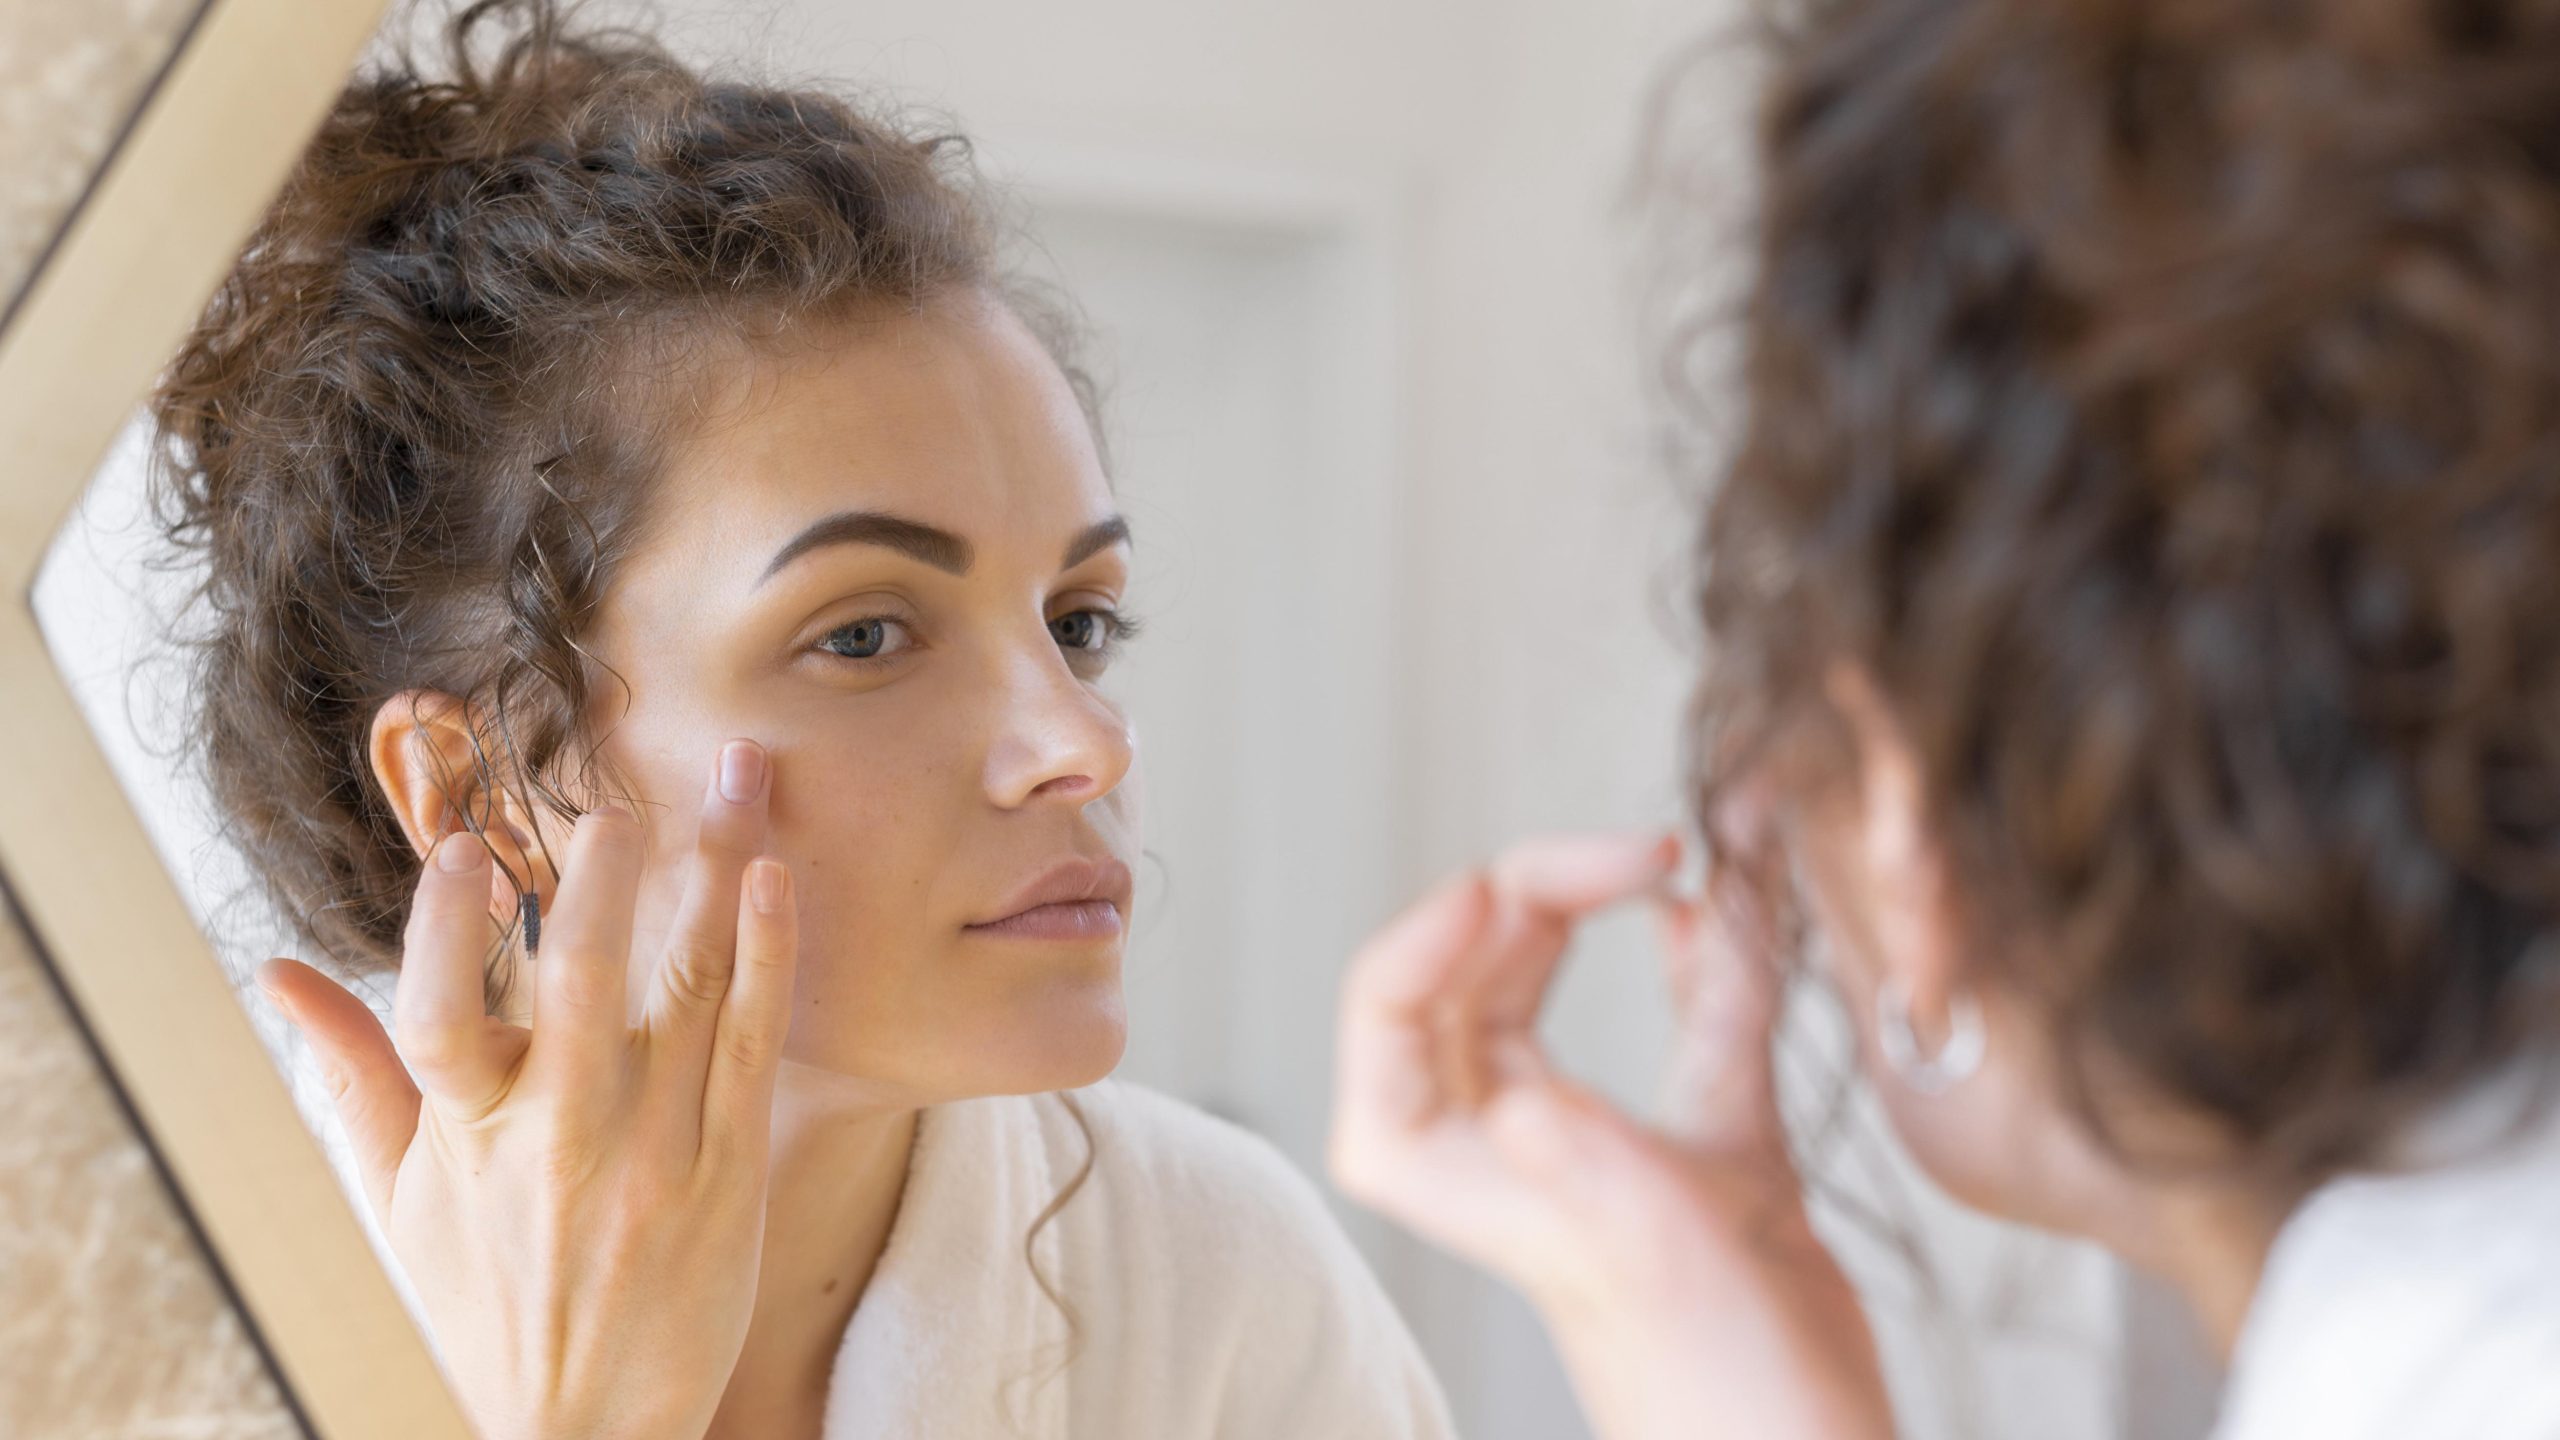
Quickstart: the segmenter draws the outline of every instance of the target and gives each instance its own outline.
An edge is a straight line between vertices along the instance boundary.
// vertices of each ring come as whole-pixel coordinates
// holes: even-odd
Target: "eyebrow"
[[[1060,566],[1061,570],[1070,569],[1112,545],[1129,542],[1130,528],[1124,517],[1115,515],[1088,527],[1077,535],[1066,548]]]
[[[754,584],[759,586],[800,556],[816,549],[840,545],[868,545],[887,548],[954,575],[965,575],[974,563],[974,547],[965,537],[929,524],[880,511],[846,511],[813,522],[779,550]],[[1067,545],[1060,569],[1071,568],[1107,547],[1129,540],[1129,527],[1124,517],[1114,516],[1082,529]]]

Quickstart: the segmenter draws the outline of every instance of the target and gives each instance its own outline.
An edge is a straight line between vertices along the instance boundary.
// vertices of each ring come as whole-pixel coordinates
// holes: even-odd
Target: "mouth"
[[[1116,860],[1089,860],[1078,857],[1049,868],[1022,885],[996,907],[993,918],[966,925],[967,933],[992,938],[1049,941],[1084,942],[1112,939],[1121,935],[1133,881],[1127,866]]]

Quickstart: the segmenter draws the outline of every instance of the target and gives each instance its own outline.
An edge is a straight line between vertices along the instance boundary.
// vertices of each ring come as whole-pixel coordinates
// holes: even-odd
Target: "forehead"
[[[1060,539],[1113,512],[1112,500],[1083,408],[1054,359],[1027,326],[1002,304],[972,295],[937,299],[918,309],[874,309],[807,324],[754,347],[730,344],[708,371],[692,421],[679,420],[667,457],[658,504],[695,557],[709,548],[755,551],[736,563],[761,565],[774,548],[812,519],[850,509],[883,510],[965,535],[984,553],[1039,553],[1053,565]]]

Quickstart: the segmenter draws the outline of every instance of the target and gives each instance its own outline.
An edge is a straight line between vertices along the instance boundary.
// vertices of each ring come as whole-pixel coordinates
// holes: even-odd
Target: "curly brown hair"
[[[1694,593],[1709,656],[1694,696],[1694,800],[1716,847],[1726,798],[1760,781],[1801,802],[1838,776],[1848,734],[1824,687],[1835,661],[1864,669],[1914,748],[1929,815],[1961,883],[1985,975],[2048,1015],[2073,1107],[2124,1154],[2117,1080],[2210,1124],[2246,1172],[2294,1188],[2376,1159],[2401,1123],[2510,1061],[2547,1061],[2560,1035],[2560,88],[2560,9],[2492,0],[1834,0],[1777,17],[1741,352],[1742,432],[1697,536]],[[1693,377],[1716,341],[1693,308],[1668,340],[1672,371]]]
[[[429,78],[407,51],[349,83],[149,400],[159,444],[155,494],[168,536],[205,562],[198,607],[211,626],[195,656],[196,744],[222,814],[269,896],[305,938],[357,976],[395,968],[418,861],[368,764],[368,729],[383,702],[414,687],[466,697],[479,709],[473,775],[448,787],[473,831],[490,821],[502,786],[569,819],[613,790],[579,728],[606,668],[580,646],[580,634],[648,524],[650,484],[704,368],[789,328],[851,307],[914,306],[955,287],[999,291],[1046,341],[1091,412],[1094,403],[1065,307],[996,263],[1001,219],[961,137],[867,109],[831,90],[751,84],[683,64],[651,35],[627,28],[570,29],[554,0],[478,0],[445,20],[449,77]],[[500,1005],[514,973],[493,954],[488,1000]],[[488,29],[503,42],[484,62],[474,39]]]

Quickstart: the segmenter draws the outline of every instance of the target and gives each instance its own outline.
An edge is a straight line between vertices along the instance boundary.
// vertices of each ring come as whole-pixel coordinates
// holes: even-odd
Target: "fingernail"
[[[787,873],[779,862],[768,858],[758,858],[750,867],[749,883],[752,902],[760,912],[768,914],[778,913],[784,906],[788,886]]]
[[[723,746],[719,764],[719,786],[724,799],[734,804],[743,804],[753,800],[762,782],[764,759],[761,747],[749,741],[733,740]]]
[[[439,868],[446,873],[460,874],[475,870],[487,857],[486,847],[475,834],[465,831],[458,831],[446,836],[436,849],[436,860]]]

